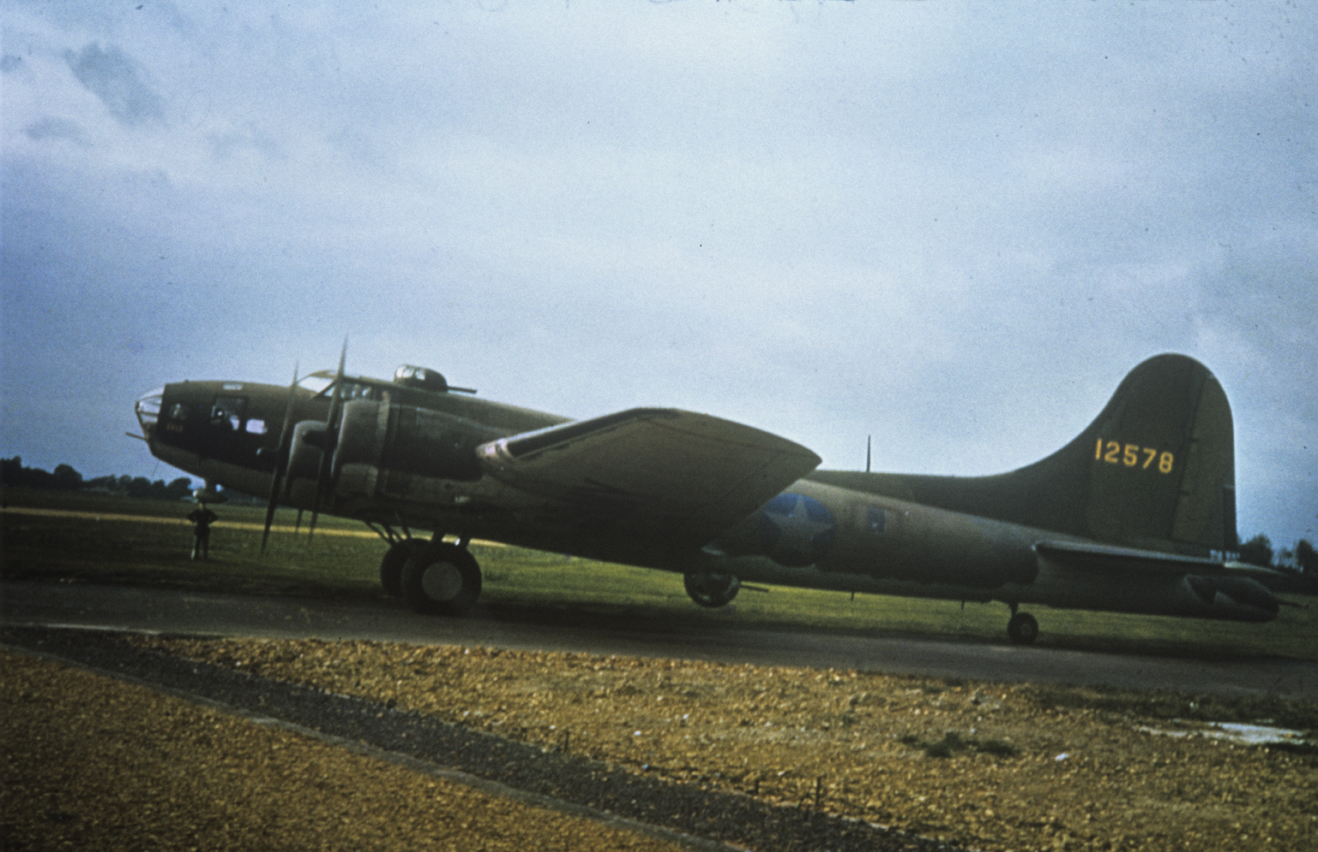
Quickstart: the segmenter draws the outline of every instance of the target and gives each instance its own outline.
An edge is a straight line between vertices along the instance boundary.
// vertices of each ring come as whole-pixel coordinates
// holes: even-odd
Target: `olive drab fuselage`
[[[171,465],[219,485],[286,505],[355,518],[387,530],[432,530],[436,537],[478,538],[686,574],[693,598],[707,606],[729,601],[741,581],[847,591],[1019,604],[1260,621],[1276,616],[1278,602],[1265,587],[1222,560],[1235,548],[1234,454],[1230,408],[1218,382],[1201,364],[1183,356],[1163,354],[1132,370],[1097,419],[1069,445],[1032,466],[997,476],[967,478],[814,470],[818,457],[790,441],[739,424],[671,409],[637,409],[583,422],[481,399],[422,368],[402,367],[393,381],[317,373],[292,386],[210,381],[175,382],[138,400],[138,416],[152,453]],[[419,568],[413,568],[412,594],[426,596]],[[447,564],[467,560],[433,548],[432,558]]]

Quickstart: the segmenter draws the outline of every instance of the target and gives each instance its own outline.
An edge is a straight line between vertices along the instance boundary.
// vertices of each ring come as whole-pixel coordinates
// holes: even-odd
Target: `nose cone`
[[[134,410],[145,438],[149,441],[153,438],[154,429],[159,417],[165,388],[161,387],[147,392],[139,397],[134,404]]]

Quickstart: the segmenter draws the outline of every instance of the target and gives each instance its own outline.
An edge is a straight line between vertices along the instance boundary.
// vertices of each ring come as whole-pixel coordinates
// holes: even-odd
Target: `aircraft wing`
[[[512,486],[562,502],[581,515],[597,519],[616,519],[687,538],[698,547],[738,521],[820,464],[821,459],[810,450],[787,439],[745,425],[707,415],[674,409],[636,408],[598,418],[559,425],[490,442],[477,448],[481,463],[490,475]]]
[[[1067,567],[1099,571],[1125,571],[1134,570],[1147,573],[1162,573],[1178,575],[1193,574],[1197,575],[1242,573],[1234,562],[1229,564],[1207,558],[1133,548],[1127,548],[1088,542],[1046,540],[1037,543],[1034,548],[1038,556]]]

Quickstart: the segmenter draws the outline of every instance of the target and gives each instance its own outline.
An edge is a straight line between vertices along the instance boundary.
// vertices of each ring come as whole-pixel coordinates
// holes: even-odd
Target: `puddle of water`
[[[1173,721],[1194,726],[1189,728],[1174,730],[1164,729],[1147,726],[1135,726],[1136,730],[1157,735],[1177,737],[1190,737],[1195,736],[1221,740],[1244,745],[1290,744],[1295,745],[1318,745],[1307,738],[1305,732],[1273,726],[1241,723],[1196,723],[1173,720]]]

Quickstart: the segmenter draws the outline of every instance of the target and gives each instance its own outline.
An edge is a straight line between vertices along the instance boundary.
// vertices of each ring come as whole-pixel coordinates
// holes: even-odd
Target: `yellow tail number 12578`
[[[1105,441],[1100,438],[1096,444],[1095,459],[1111,464],[1134,468],[1149,469],[1156,463],[1157,470],[1163,474],[1171,473],[1174,466],[1174,454],[1169,451],[1160,451],[1155,448],[1145,447],[1131,443],[1123,443],[1113,440]]]

